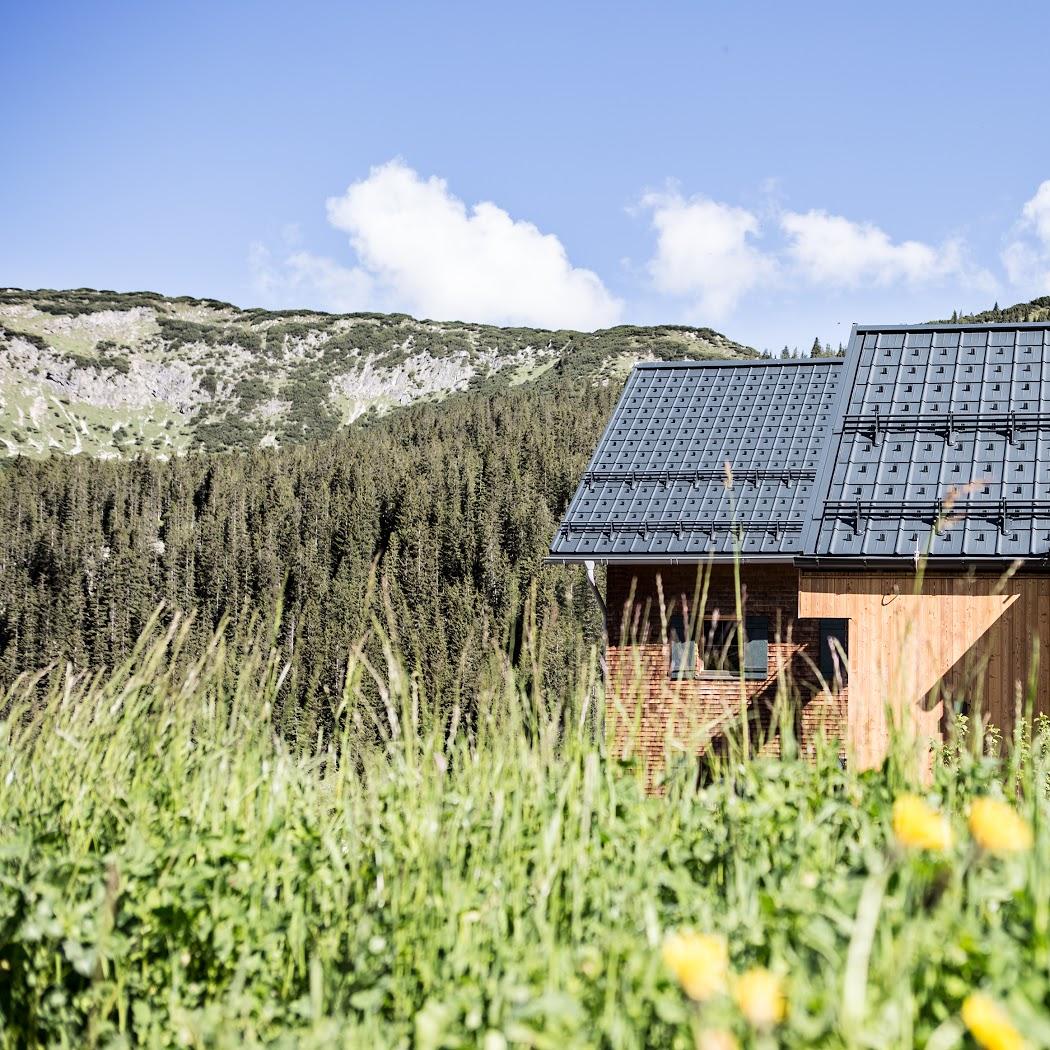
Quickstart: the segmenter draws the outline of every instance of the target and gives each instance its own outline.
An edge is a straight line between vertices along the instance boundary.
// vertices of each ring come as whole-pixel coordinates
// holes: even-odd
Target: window
[[[702,647],[700,671],[710,674],[726,674],[739,672],[739,648],[737,636],[738,622],[734,620],[712,619],[703,621],[701,643]]]
[[[820,652],[819,657],[819,666],[821,675],[831,688],[837,690],[847,682],[848,656],[848,619],[840,619],[824,618],[819,621]]]
[[[688,631],[683,614],[672,615],[668,625],[669,661],[669,676],[674,679],[739,675],[741,670],[737,620],[712,617],[697,623],[694,638],[687,637]],[[768,620],[764,617],[747,617],[744,622],[743,673],[747,678],[765,678],[768,673]]]

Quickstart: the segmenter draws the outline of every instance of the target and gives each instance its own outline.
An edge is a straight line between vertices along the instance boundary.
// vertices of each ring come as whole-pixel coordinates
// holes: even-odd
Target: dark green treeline
[[[531,587],[536,587],[535,614],[546,642],[544,675],[568,676],[600,635],[601,624],[579,570],[540,565],[554,530],[618,391],[590,384],[573,388],[551,383],[507,392],[461,394],[443,404],[412,408],[331,441],[281,450],[160,461],[104,462],[77,457],[11,461],[0,470],[0,685],[53,661],[68,660],[77,668],[105,670],[127,654],[158,603],[195,614],[186,659],[199,653],[225,615],[234,644],[250,622],[271,624],[281,608],[279,644],[291,664],[286,694],[292,727],[311,732],[341,690],[350,648],[384,612],[381,588],[368,588],[375,563],[386,581],[400,645],[430,695],[449,695],[462,685],[469,697],[495,641],[514,659],[521,644],[524,612]]]

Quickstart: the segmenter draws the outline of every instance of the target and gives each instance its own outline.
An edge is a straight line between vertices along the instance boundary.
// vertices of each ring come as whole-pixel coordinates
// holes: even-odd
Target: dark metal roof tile
[[[811,497],[821,447],[830,434],[841,360],[827,360],[645,363],[635,367],[550,548],[553,557],[592,555],[597,558],[732,556],[736,542],[746,555],[784,557],[800,551],[806,504]],[[732,470],[732,488],[726,488],[725,462]],[[603,537],[603,546],[584,538]]]
[[[847,356],[836,422],[823,455],[803,547],[806,557],[913,557],[928,551],[933,558],[1042,558],[1050,554],[1050,412],[1050,324],[967,326],[955,330],[923,326],[855,330]]]

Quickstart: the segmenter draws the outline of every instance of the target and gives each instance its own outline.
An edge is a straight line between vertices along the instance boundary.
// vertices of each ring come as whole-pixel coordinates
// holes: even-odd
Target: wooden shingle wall
[[[777,751],[781,741],[771,729],[772,708],[779,689],[788,697],[795,735],[804,754],[815,746],[821,729],[828,738],[845,740],[846,690],[832,695],[822,690],[811,665],[818,664],[819,623],[798,619],[799,572],[791,565],[749,565],[740,569],[745,616],[766,616],[769,630],[768,676],[761,680],[746,680],[742,690],[739,678],[672,680],[669,674],[669,653],[662,627],[686,603],[691,609],[697,584],[697,566],[613,565],[608,570],[609,683],[607,713],[618,755],[641,762],[649,789],[659,790],[660,774],[668,760],[694,763],[709,747],[717,747],[727,728],[738,732],[742,703],[753,721],[751,741],[767,740],[766,749]],[[717,609],[721,617],[735,619],[736,593],[733,567],[722,565],[703,569],[710,574],[705,616]]]

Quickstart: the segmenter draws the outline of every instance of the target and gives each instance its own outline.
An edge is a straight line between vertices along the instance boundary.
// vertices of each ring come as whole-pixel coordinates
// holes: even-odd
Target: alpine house
[[[655,787],[671,741],[692,760],[722,748],[732,730],[776,749],[782,736],[770,731],[776,696],[786,699],[795,741],[810,751],[821,735],[838,742],[843,758],[867,767],[882,762],[894,724],[928,755],[956,714],[976,715],[1009,735],[1020,704],[1031,695],[1037,712],[1050,712],[1048,661],[1032,658],[1050,639],[1050,324],[854,327],[845,359],[650,362],[636,365],[552,543],[549,561],[606,565],[607,711],[621,753],[640,757]]]

